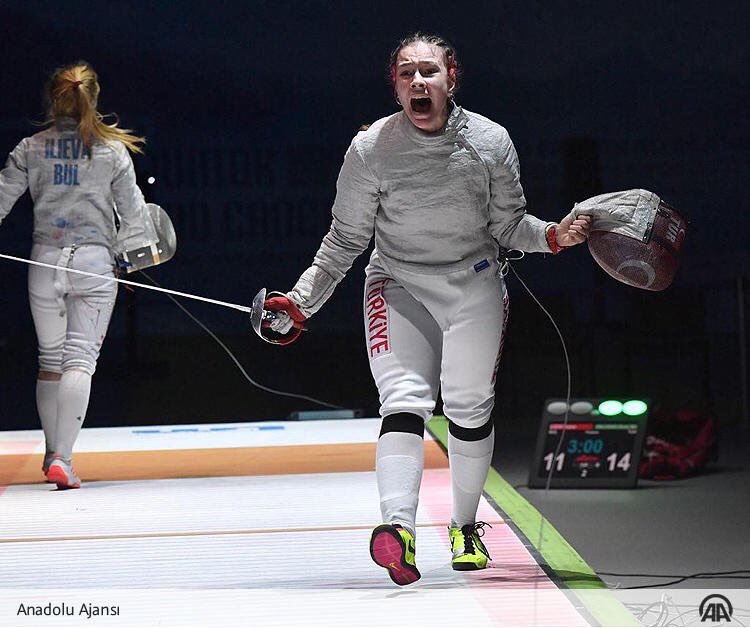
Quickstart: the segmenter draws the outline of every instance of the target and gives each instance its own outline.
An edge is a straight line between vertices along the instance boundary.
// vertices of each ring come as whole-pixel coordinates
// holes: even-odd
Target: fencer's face
[[[453,72],[449,73],[442,49],[435,45],[422,42],[416,42],[402,48],[396,59],[394,77],[395,90],[399,101],[410,121],[418,128],[426,132],[435,132],[442,129],[448,118],[448,104],[451,92],[455,85],[455,77]]]

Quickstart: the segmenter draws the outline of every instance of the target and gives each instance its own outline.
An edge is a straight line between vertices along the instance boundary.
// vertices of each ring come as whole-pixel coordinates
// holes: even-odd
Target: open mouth
[[[416,113],[429,113],[431,106],[431,99],[428,97],[418,97],[416,98],[411,98],[410,103],[412,111]]]

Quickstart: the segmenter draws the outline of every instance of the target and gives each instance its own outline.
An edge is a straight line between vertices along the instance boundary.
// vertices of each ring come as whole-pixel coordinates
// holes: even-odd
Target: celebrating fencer
[[[440,388],[449,425],[448,451],[452,482],[452,516],[448,531],[454,570],[486,569],[490,556],[481,539],[486,524],[475,521],[478,505],[491,462],[494,440],[492,416],[495,383],[508,315],[508,297],[498,258],[500,248],[553,254],[584,241],[590,229],[590,216],[570,213],[559,223],[546,222],[526,213],[516,150],[505,128],[456,104],[459,66],[455,49],[441,37],[417,33],[402,40],[390,56],[390,79],[401,111],[378,120],[353,138],[339,174],[332,223],[310,267],[287,294],[272,293],[263,306],[272,313],[265,322],[267,336],[282,344],[299,336],[305,320],[319,310],[374,235],[375,245],[367,267],[364,294],[364,325],[370,368],[379,392],[382,423],[376,451],[376,473],[383,524],[375,527],[370,540],[370,555],[399,586],[412,583],[421,577],[415,562],[415,518],[424,463],[424,423],[431,418]]]
[[[81,481],[72,468],[72,451],[85,419],[89,401],[92,377],[115,303],[117,285],[114,278],[116,259],[130,251],[150,251],[159,240],[137,183],[129,150],[138,153],[144,139],[105,121],[96,108],[100,88],[95,70],[83,60],[54,71],[47,87],[48,109],[47,129],[22,140],[10,154],[4,169],[0,173],[0,222],[28,187],[34,206],[33,242],[30,259],[49,266],[30,265],[28,279],[29,299],[38,342],[39,368],[35,399],[46,442],[43,471],[60,489],[80,487]],[[79,275],[64,269],[78,270],[101,276]]]

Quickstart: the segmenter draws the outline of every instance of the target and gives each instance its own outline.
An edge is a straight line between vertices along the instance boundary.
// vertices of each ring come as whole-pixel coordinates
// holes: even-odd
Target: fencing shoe
[[[80,488],[81,482],[80,478],[74,472],[71,462],[66,461],[60,456],[55,456],[49,466],[47,476],[49,481],[56,484],[58,489]]]
[[[449,537],[453,554],[452,565],[453,570],[464,571],[485,569],[491,559],[488,551],[480,538],[484,533],[484,526],[493,527],[483,521],[459,527],[449,527]]]
[[[414,537],[408,530],[397,524],[383,524],[375,528],[372,533],[370,543],[370,553],[374,562],[388,570],[389,577],[398,585],[406,585],[417,581],[422,576],[415,565],[415,542]]]

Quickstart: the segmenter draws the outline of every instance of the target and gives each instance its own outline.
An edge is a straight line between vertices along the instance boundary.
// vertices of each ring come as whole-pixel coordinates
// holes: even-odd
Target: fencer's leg
[[[491,464],[494,446],[494,427],[491,419],[479,428],[462,428],[449,421],[448,451],[451,471],[452,493],[452,509],[451,526],[460,528],[468,524],[474,524],[479,502]]]
[[[60,373],[54,373],[47,371],[39,371],[36,387],[36,404],[45,439],[45,453],[42,466],[43,473],[47,473],[54,451],[54,444],[56,440],[57,414],[57,396],[59,388]]]
[[[420,416],[408,413],[398,413],[384,417],[376,453],[376,474],[380,496],[381,515],[384,522],[373,530],[370,540],[370,553],[374,562],[387,570],[390,577],[395,583],[402,586],[413,583],[421,577],[416,565],[415,551],[415,522],[419,491],[424,463],[424,419]]]
[[[408,413],[397,413],[384,418],[376,449],[376,475],[380,499],[380,505],[383,522],[390,524],[400,524],[415,536],[415,523],[419,492],[424,466],[424,421],[422,417]]]
[[[117,286],[115,282],[104,281],[97,277],[73,275],[68,280],[69,284],[65,299],[68,322],[62,357],[62,375],[58,389],[57,430],[55,448],[56,456],[50,467],[49,479],[55,471],[55,480],[60,488],[72,488],[80,486],[80,480],[75,475],[71,466],[73,449],[85,420],[91,389],[92,376],[95,371],[100,350],[108,328],[116,296]],[[77,250],[70,260],[71,268],[103,275],[112,273],[112,259],[107,247],[85,246]]]
[[[416,510],[424,460],[423,424],[432,416],[438,389],[441,337],[441,331],[425,307],[415,299],[394,279],[379,275],[368,277],[365,293],[365,330],[367,335],[370,366],[380,396],[383,425],[377,448],[376,474],[381,495],[381,509],[385,523],[397,521],[414,533]]]
[[[442,388],[445,415],[451,420],[449,435],[449,456],[454,494],[453,524],[460,526],[475,522],[476,511],[492,458],[494,435],[491,413],[494,406],[495,382],[507,321],[508,301],[504,283],[501,278],[489,273],[485,276],[476,278],[466,286],[463,305],[444,334]]]
[[[486,523],[476,521],[476,513],[491,462],[494,443],[494,432],[491,414],[494,404],[494,387],[507,321],[508,301],[504,283],[499,275],[489,273],[467,283],[464,290],[464,304],[456,313],[444,335],[442,376],[444,411],[451,422],[449,430],[449,460],[451,471],[453,498],[452,522],[449,531],[452,554],[452,569],[457,570],[477,570],[486,568],[490,560],[489,552],[481,539]]]
[[[88,405],[91,380],[91,375],[83,370],[71,369],[63,372],[59,385],[57,413],[58,417],[56,432],[57,436],[55,447],[55,452],[52,456],[47,474],[48,480],[55,483],[59,489],[80,488],[81,482],[72,467],[72,454],[73,446],[80,432]]]
[[[490,468],[494,444],[494,428],[491,418],[485,425],[477,428],[462,428],[450,421],[449,426],[448,446],[453,497],[451,524],[449,528],[449,537],[452,553],[452,569],[461,571],[485,569],[488,565],[491,557],[481,538],[484,533],[485,522],[476,522],[476,515],[483,488]]]
[[[73,446],[80,432],[88,405],[91,382],[91,374],[85,371],[77,369],[64,370],[58,383],[54,453],[49,455],[49,465],[46,473],[48,481],[56,484],[59,489],[79,488],[81,483],[72,466],[72,454]]]
[[[70,464],[73,448],[84,422],[89,402],[92,376],[88,372],[78,369],[70,369],[63,372],[59,385],[57,404],[57,437],[55,449],[55,453]]]
[[[67,318],[62,298],[65,287],[57,280],[54,270],[36,266],[30,266],[28,277],[29,301],[38,343],[39,372],[36,387],[36,403],[41,424],[45,437],[45,456],[41,470],[46,474],[53,454],[56,441],[57,407],[57,394],[61,372],[62,356],[67,324]],[[51,264],[58,264],[60,257],[60,250],[55,247],[36,245],[32,249],[32,259]]]
[[[420,578],[415,559],[415,539],[416,513],[424,462],[424,423],[432,414],[439,384],[440,329],[425,308],[391,277],[368,273],[365,294],[365,328],[371,370],[380,395],[383,422],[376,452],[376,472],[383,523],[374,529],[370,539],[370,554],[375,563],[387,569],[390,578],[398,585],[409,585]]]

